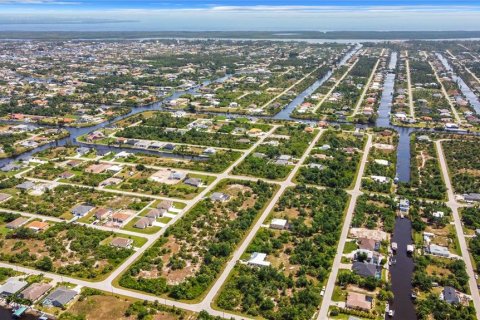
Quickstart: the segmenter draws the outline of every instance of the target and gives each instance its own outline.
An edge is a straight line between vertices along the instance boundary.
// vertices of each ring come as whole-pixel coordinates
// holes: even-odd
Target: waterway
[[[406,245],[411,243],[411,226],[408,219],[397,219],[393,237],[399,246],[396,265],[392,266],[392,287],[395,297],[391,307],[396,311],[394,319],[415,319],[415,312],[413,304],[410,299],[411,289],[411,281],[406,279],[411,279],[413,267],[413,260],[406,256]],[[386,127],[394,129],[399,133],[399,144],[397,150],[397,174],[400,181],[408,182],[410,178],[410,134],[416,129],[392,126],[389,120],[394,88],[395,73],[389,72],[386,77],[378,111],[378,118],[376,126]],[[107,127],[117,121],[142,112],[152,110],[162,110],[165,103],[177,98],[186,92],[195,94],[202,85],[206,85],[211,81],[206,81],[200,86],[191,89],[187,91],[177,91],[163,101],[149,105],[132,109],[128,114],[116,118],[110,121],[86,128],[66,128],[70,133],[69,137],[37,148],[13,158],[0,160],[0,166],[14,160],[23,159],[28,159],[38,152],[54,146],[60,146],[69,144],[76,145],[81,145],[76,138],[89,132]],[[265,118],[299,121],[290,117],[291,112],[330,77],[332,71],[318,80],[297,97],[283,110],[275,116]],[[101,152],[114,150],[118,151],[158,153],[160,152],[135,149],[101,146],[94,147]],[[397,53],[392,53],[389,65],[389,70],[394,70],[397,62]],[[340,61],[338,65],[343,65],[356,52],[360,46],[352,50]],[[0,309],[0,319],[11,319],[5,311]],[[230,76],[225,76],[215,81],[224,81]],[[228,117],[234,117],[234,115],[224,114]],[[24,318],[29,320],[32,318]]]
[[[410,298],[412,290],[411,280],[406,280],[412,278],[414,266],[413,259],[405,253],[407,245],[412,243],[412,231],[410,219],[404,218],[397,218],[396,221],[392,241],[397,242],[398,248],[397,253],[394,257],[397,263],[390,265],[391,285],[392,291],[394,294],[394,299],[390,304],[390,308],[395,311],[393,318],[401,320],[406,319],[411,320],[416,319],[415,308],[413,302]],[[410,135],[415,129],[402,127],[392,126],[390,122],[390,115],[393,99],[395,79],[396,75],[394,71],[396,67],[398,56],[397,52],[392,52],[390,59],[388,68],[389,70],[385,78],[382,94],[378,111],[378,117],[376,123],[376,127],[386,127],[394,129],[399,133],[399,140],[397,150],[397,176],[400,182],[408,182],[410,179]],[[386,318],[391,319],[387,315]]]
[[[3,307],[0,307],[0,320],[37,320],[39,316],[35,316],[30,314],[25,314],[19,318],[14,318],[12,315],[12,311]]]
[[[280,120],[295,120],[291,118],[291,114],[299,105],[303,103],[305,99],[311,95],[320,87],[332,76],[333,70],[331,69],[323,76],[301,93],[294,99],[283,109],[273,117],[273,119]],[[342,58],[338,63],[336,67],[340,67],[346,64],[351,57],[362,47],[358,44],[345,55]]]
[[[394,256],[396,263],[391,265],[390,269],[392,290],[394,294],[394,299],[392,303],[390,303],[390,308],[395,311],[393,319],[404,320],[412,320],[417,319],[413,302],[411,298],[412,288],[412,284],[411,280],[414,268],[413,258],[407,254],[407,245],[412,244],[412,232],[411,221],[406,218],[397,217],[393,235],[392,242],[396,242],[398,247],[397,252]]]
[[[465,82],[461,77],[457,76],[453,69],[446,58],[440,53],[436,53],[438,58],[446,69],[447,71],[451,72],[452,76],[452,80],[457,83],[461,91],[466,98],[474,109],[477,114],[480,114],[480,101],[473,91]]]

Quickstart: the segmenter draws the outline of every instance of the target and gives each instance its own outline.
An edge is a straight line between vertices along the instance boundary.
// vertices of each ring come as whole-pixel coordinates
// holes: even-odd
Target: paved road
[[[353,116],[357,115],[360,108],[364,100],[364,98],[370,87],[370,85],[373,79],[377,69],[380,62],[380,60],[385,50],[383,48],[378,59],[376,63],[373,68],[369,78],[358,100],[353,113],[352,116]]]
[[[480,84],[480,79],[464,64],[463,64],[461,60],[457,59],[458,58],[454,55],[448,50],[445,51],[453,58],[456,59],[458,63],[462,65],[465,70]]]
[[[300,83],[320,68],[325,65],[325,62],[323,63],[312,71],[294,83],[294,84],[287,88],[269,101],[265,103],[265,104],[261,106],[261,109],[265,109],[267,107],[277,99],[279,98],[291,90]]]
[[[289,187],[294,186],[292,180],[307,157],[325,130],[320,130],[317,134],[291,172],[285,181],[281,182],[280,188],[270,202],[245,239],[235,252],[232,259],[227,264],[221,275],[210,290],[209,292],[201,303],[203,309],[208,310],[211,306],[211,304],[223,284],[241,256],[245,251],[250,243],[265,220],[273,209],[283,193]]]
[[[471,294],[475,308],[477,319],[480,319],[480,297],[471,260],[460,217],[457,209],[462,206],[456,201],[454,191],[452,187],[445,156],[442,148],[441,141],[436,141],[435,143],[441,168],[443,178],[447,188],[448,202],[445,204],[452,210],[452,214],[454,219],[455,227],[461,249],[462,259],[466,265],[466,270],[469,276],[469,283]]]
[[[324,320],[328,318],[328,311],[332,301],[332,296],[341,262],[341,258],[343,254],[345,243],[348,235],[357,199],[362,193],[360,190],[361,187],[362,177],[365,170],[369,152],[372,146],[372,137],[369,133],[368,138],[361,161],[354,187],[351,191],[347,192],[351,195],[351,197],[344,221],[341,234],[337,248],[337,252],[334,260],[326,287],[320,310],[317,319],[320,320]]]
[[[413,120],[415,117],[415,113],[413,100],[413,96],[411,80],[410,64],[408,55],[408,51],[407,50],[405,51],[406,55],[406,61],[405,59],[406,65],[407,82],[408,90],[408,96],[409,94],[408,101],[410,111],[410,115],[412,118]]]
[[[341,77],[341,78],[338,79],[332,87],[317,104],[313,110],[312,112],[315,113],[317,113],[316,112],[326,100],[328,98],[329,98],[334,91],[338,86],[350,72],[357,63],[358,62],[358,58],[355,62],[350,65],[350,66]]]
[[[424,51],[423,53],[432,69],[436,78],[437,82],[440,84],[441,90],[445,98],[448,102],[454,115],[455,119],[458,124],[461,124],[461,120],[458,113],[447,92],[438,74],[436,69],[432,63],[428,58],[427,54]]]
[[[0,266],[13,268],[24,273],[35,274],[44,274],[50,278],[58,282],[67,281],[74,284],[82,286],[87,286],[96,289],[102,290],[116,294],[128,296],[143,300],[153,301],[158,300],[164,304],[196,312],[206,310],[213,315],[241,320],[246,318],[211,309],[209,303],[190,304],[167,299],[160,299],[155,296],[143,293],[115,287],[111,284],[118,277],[148,249],[166,230],[169,227],[177,221],[197,203],[202,199],[223,179],[232,178],[230,174],[233,169],[238,165],[257,147],[280,126],[276,125],[270,131],[265,134],[254,144],[248,149],[243,151],[243,153],[225,172],[216,175],[215,181],[208,186],[192,200],[181,200],[187,205],[184,209],[172,219],[158,232],[152,235],[146,235],[138,233],[131,233],[133,234],[147,238],[147,242],[135,252],[105,279],[97,282],[91,282],[57,274],[43,272],[36,270],[6,263],[0,263]],[[39,217],[46,220],[55,221],[59,219],[33,214],[22,213],[20,213],[30,217]],[[119,232],[130,234],[131,232],[119,230]],[[102,227],[88,225],[97,229]],[[29,178],[32,180],[38,180],[43,182],[44,180]],[[0,211],[9,212],[8,210],[3,209]],[[309,147],[310,151],[313,144]],[[242,176],[234,176],[237,178]],[[111,231],[110,227],[107,231]],[[127,195],[132,193],[126,193]]]

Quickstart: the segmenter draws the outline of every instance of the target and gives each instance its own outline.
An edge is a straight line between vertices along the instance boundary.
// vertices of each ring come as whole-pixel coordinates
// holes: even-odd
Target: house
[[[98,163],[100,164],[93,164],[86,168],[84,172],[98,174],[103,172],[112,166],[109,164]]]
[[[90,152],[90,148],[84,147],[80,147],[76,149],[77,154],[80,156],[82,156],[88,154]]]
[[[66,305],[76,297],[77,293],[76,291],[69,289],[65,287],[58,287],[45,298],[42,305],[47,306],[63,307]]]
[[[359,248],[363,250],[374,251],[378,251],[380,248],[380,242],[373,239],[365,238],[359,238],[358,241]]]
[[[100,220],[104,220],[108,218],[108,217],[112,215],[113,211],[111,209],[103,208],[99,208],[95,211],[94,215],[96,219]]]
[[[184,181],[185,184],[195,187],[200,187],[202,184],[202,180],[198,178],[189,178]]]
[[[37,232],[42,231],[48,228],[48,223],[41,221],[33,221],[26,225],[26,228],[31,229]]]
[[[156,219],[162,217],[163,215],[166,211],[163,209],[151,209],[146,216],[147,217],[152,219]]]
[[[121,171],[122,171],[123,167],[118,165],[112,165],[110,166],[105,170],[109,172],[117,173]]]
[[[430,142],[431,140],[429,136],[425,135],[421,135],[417,137],[417,141],[424,142]]]
[[[112,215],[112,221],[115,223],[122,225],[129,219],[131,215],[130,214],[119,212],[117,212]]]
[[[478,193],[470,193],[468,194],[464,194],[463,197],[465,202],[473,203],[474,202],[480,202],[480,194]]]
[[[379,165],[386,166],[390,165],[389,164],[389,161],[382,159],[375,159],[374,162]]]
[[[261,267],[266,266],[270,266],[270,262],[266,261],[265,260],[267,255],[265,253],[253,252],[249,260],[248,259],[247,264],[254,266],[259,266]]]
[[[389,182],[389,178],[384,176],[379,176],[374,175],[370,176],[371,179],[376,182],[382,184],[388,183]]]
[[[214,148],[210,147],[208,148],[207,148],[202,152],[206,155],[213,155],[217,152],[216,151]]]
[[[378,268],[378,266],[374,264],[357,261],[355,261],[352,266],[352,270],[354,273],[363,277],[374,277],[378,279],[380,279],[381,275],[381,273]]]
[[[25,299],[31,301],[35,301],[45,294],[45,293],[53,287],[49,284],[47,283],[35,283],[30,286],[22,291],[19,295],[20,298]]]
[[[460,298],[455,288],[449,286],[445,286],[443,290],[441,296],[442,300],[450,304],[456,304],[460,303]]]
[[[32,189],[35,185],[35,183],[31,181],[26,181],[22,183],[17,185],[16,188],[22,190],[28,190]]]
[[[61,179],[69,179],[75,176],[76,175],[70,172],[66,171],[62,173],[58,176]]]
[[[70,160],[66,162],[65,165],[73,168],[78,166],[83,163],[81,162],[83,161],[78,160]]]
[[[134,225],[134,227],[140,229],[145,229],[148,227],[153,225],[154,219],[146,217],[141,217]]]
[[[352,309],[356,309],[365,311],[369,312],[372,308],[372,305],[373,299],[370,297],[364,294],[355,292],[348,292],[347,298],[345,306],[348,308]]]
[[[20,227],[28,221],[28,219],[23,217],[20,217],[12,221],[7,224],[6,223],[6,228],[11,229],[16,229]]]
[[[119,248],[131,248],[133,241],[132,239],[123,238],[119,237],[115,237],[110,243],[111,246]]]
[[[185,172],[177,171],[172,171],[168,179],[173,180],[177,180],[182,181],[186,178],[187,174]]]
[[[439,219],[444,217],[444,212],[440,211],[435,211],[437,212],[433,212],[432,215],[435,218]]]
[[[287,225],[287,220],[283,219],[273,218],[270,224],[270,228],[272,229],[276,229],[281,230],[286,229]]]
[[[230,196],[226,194],[218,192],[214,192],[210,197],[211,200],[215,202],[216,201],[225,202],[229,200],[230,198]]]
[[[22,166],[18,164],[10,163],[5,165],[1,168],[2,173],[3,172],[9,172],[18,170],[22,168]]]
[[[74,206],[70,211],[74,216],[79,217],[83,217],[86,215],[96,207],[86,204],[78,204]]]
[[[29,284],[25,281],[20,280],[15,278],[11,278],[6,281],[6,283],[1,286],[0,287],[0,296],[7,297],[5,296],[10,296],[15,294],[23,288]]]
[[[175,149],[175,145],[170,143],[168,143],[164,145],[163,148],[165,150],[169,151],[173,151]]]
[[[168,200],[163,200],[157,205],[157,209],[162,209],[166,211],[173,209],[173,202]]]
[[[442,257],[446,257],[446,258],[450,257],[450,253],[447,247],[440,246],[435,244],[431,244],[427,246],[427,252],[433,255]]]
[[[99,187],[105,187],[113,185],[117,185],[121,183],[123,180],[119,178],[114,177],[110,177],[103,181],[99,184]]]

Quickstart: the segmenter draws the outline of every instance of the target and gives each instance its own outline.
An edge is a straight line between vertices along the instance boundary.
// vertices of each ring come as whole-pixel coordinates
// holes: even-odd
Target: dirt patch
[[[84,315],[87,320],[95,320],[99,319],[106,320],[132,320],[136,318],[134,316],[128,317],[125,316],[125,312],[131,303],[130,301],[112,296],[90,296],[84,300],[75,302],[68,311],[73,314],[78,315]],[[164,319],[171,319],[169,318],[161,318]]]

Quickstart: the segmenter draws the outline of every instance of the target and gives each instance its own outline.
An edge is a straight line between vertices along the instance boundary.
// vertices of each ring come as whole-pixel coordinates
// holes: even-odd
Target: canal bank
[[[389,267],[391,282],[391,289],[394,295],[394,299],[390,303],[390,309],[394,310],[393,319],[403,320],[413,320],[417,318],[413,301],[411,299],[412,286],[411,281],[414,269],[414,263],[412,257],[407,254],[407,245],[412,244],[412,232],[411,221],[407,218],[402,218],[398,217],[395,222],[394,232],[391,241],[397,243],[398,248],[392,258],[394,262]],[[392,52],[389,64],[389,71],[385,78],[376,124],[377,127],[386,127],[391,128],[397,131],[399,135],[399,140],[397,148],[397,159],[396,174],[400,182],[410,182],[410,135],[415,129],[409,128],[392,126],[390,123],[390,115],[394,92],[395,78],[395,70],[397,62],[397,52]],[[386,315],[386,319],[391,319],[393,318]]]

